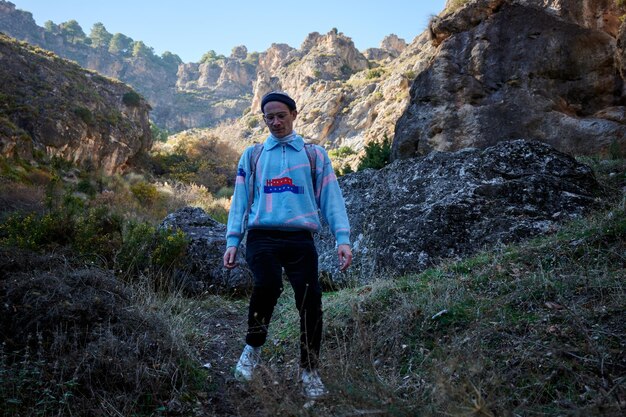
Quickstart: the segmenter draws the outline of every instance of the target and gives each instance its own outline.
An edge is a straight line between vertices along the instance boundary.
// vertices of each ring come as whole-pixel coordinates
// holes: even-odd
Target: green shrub
[[[357,171],[363,170],[367,168],[379,169],[390,163],[391,147],[391,142],[385,133],[382,143],[372,142],[365,146],[365,155],[360,159]]]
[[[147,223],[128,222],[123,233],[122,244],[115,258],[115,267],[116,271],[131,274],[135,274],[148,268],[150,261],[151,248],[153,243],[155,228]]]
[[[215,195],[216,198],[231,198],[233,194],[234,190],[234,187],[223,187],[219,189]]]
[[[375,68],[368,71],[366,75],[366,79],[374,79],[378,78],[382,76],[384,72],[385,71],[379,68]]]
[[[137,93],[134,91],[130,91],[126,93],[125,93],[122,98],[122,102],[126,105],[132,107],[136,107],[140,105],[141,101],[141,96]]]
[[[42,245],[49,242],[54,228],[57,223],[53,216],[49,214],[41,216],[31,213],[27,214],[17,213],[12,213],[0,226],[0,243],[5,246],[13,246],[30,249],[37,249]]]
[[[142,205],[152,205],[157,201],[159,197],[159,193],[155,185],[144,181],[140,181],[130,186],[130,189],[133,194]]]
[[[74,113],[85,123],[88,125],[92,125],[94,122],[94,118],[92,112],[87,108],[82,107],[78,107],[74,109]]]
[[[343,146],[339,148],[334,150],[329,150],[328,155],[332,158],[344,158],[355,153],[353,149],[348,146]]]
[[[150,120],[150,124],[151,132],[153,140],[161,142],[167,142],[169,136],[169,132],[165,129],[161,129],[155,124],[151,121]]]
[[[107,264],[113,261],[115,254],[121,243],[123,219],[118,215],[109,211],[107,207],[98,207],[90,209],[84,214],[78,217],[75,222],[75,232],[72,244],[73,248],[80,254],[95,259],[101,259]]]
[[[258,118],[254,117],[250,118],[246,121],[246,123],[247,127],[251,129],[254,128],[255,128],[259,125],[259,121]]]
[[[122,245],[115,258],[115,267],[118,272],[125,273],[130,276],[151,270],[168,270],[177,265],[183,258],[186,252],[187,244],[187,238],[181,230],[159,229],[145,222],[129,222],[124,233]]]
[[[76,185],[75,189],[79,192],[83,193],[89,196],[90,197],[94,197],[97,191],[96,188],[92,182],[88,179],[81,179]]]
[[[180,230],[173,230],[161,228],[156,231],[156,244],[152,254],[152,265],[168,270],[177,265],[185,255],[188,244],[188,240],[184,232]]]

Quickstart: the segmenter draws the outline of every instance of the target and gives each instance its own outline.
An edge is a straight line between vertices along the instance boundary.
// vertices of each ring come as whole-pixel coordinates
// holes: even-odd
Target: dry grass
[[[236,382],[231,373],[243,345],[247,301],[208,295],[196,298],[154,291],[150,276],[141,274],[130,286],[107,270],[91,267],[60,246],[53,253],[34,253],[11,248],[0,251],[0,332],[4,339],[0,356],[0,394],[3,416],[148,416],[168,415],[197,416],[553,416],[622,415],[626,404],[626,362],[625,305],[626,227],[624,162],[604,161],[595,167],[604,185],[615,194],[611,208],[567,225],[555,234],[514,246],[497,248],[465,260],[447,263],[419,274],[400,277],[381,276],[374,284],[324,293],[325,326],[321,373],[332,394],[324,400],[308,402],[302,397],[298,380],[298,318],[288,285],[277,306],[268,341],[263,350],[263,364],[251,384]],[[205,192],[200,188],[155,184],[155,190],[169,198],[202,201]],[[110,186],[113,195],[97,194],[96,199],[111,199],[100,203],[117,207],[117,197],[131,210],[147,210],[129,194]],[[146,180],[138,176],[120,184],[120,190],[130,190],[129,183]]]
[[[2,378],[0,385],[4,416],[59,415],[112,415],[150,414],[178,398],[181,392],[189,390],[188,384],[194,381],[193,368],[189,364],[193,357],[170,310],[164,308],[168,304],[150,302],[149,291],[138,292],[138,288],[130,288],[105,270],[72,265],[59,256],[40,259],[40,255],[23,251],[1,252],[3,272],[0,276],[2,307],[0,326],[4,338],[1,352],[0,371]]]
[[[623,205],[613,210],[598,214],[570,225],[557,234],[519,246],[506,247],[459,262],[453,262],[417,275],[380,280],[368,286],[326,293],[324,297],[326,327],[321,372],[332,393],[328,399],[308,405],[301,397],[298,384],[297,317],[289,289],[280,299],[270,331],[270,340],[264,348],[263,372],[248,386],[232,382],[225,387],[228,396],[238,400],[226,415],[356,416],[361,415],[394,416],[432,415],[474,416],[525,415],[619,415],[623,410],[626,391],[624,384],[626,338],[623,327],[626,317],[624,302],[626,223]],[[241,345],[242,330],[231,350],[231,366],[236,361]],[[245,305],[241,305],[240,318],[245,317]]]

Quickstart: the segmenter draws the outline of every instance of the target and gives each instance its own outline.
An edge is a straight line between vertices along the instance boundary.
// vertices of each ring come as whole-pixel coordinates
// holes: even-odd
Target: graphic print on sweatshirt
[[[298,186],[293,184],[293,180],[289,177],[281,177],[281,178],[266,180],[266,183],[264,187],[264,193],[267,194],[289,192],[296,194],[304,194],[304,186]]]

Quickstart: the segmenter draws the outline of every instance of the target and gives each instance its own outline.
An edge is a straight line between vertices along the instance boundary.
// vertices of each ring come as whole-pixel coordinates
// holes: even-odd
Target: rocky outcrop
[[[407,45],[404,39],[399,38],[396,34],[392,34],[385,37],[381,43],[379,48],[369,48],[364,51],[365,57],[369,60],[379,61],[386,60],[391,60],[396,58],[406,49]]]
[[[411,88],[410,105],[397,123],[392,152],[394,159],[422,155],[434,150],[457,150],[466,147],[488,147],[499,141],[525,137],[532,137],[550,144],[564,152],[581,155],[626,154],[626,122],[624,118],[623,79],[617,69],[620,55],[609,17],[614,11],[614,3],[609,1],[552,2],[545,8],[535,7],[545,1],[473,0],[461,9],[435,20],[431,27],[435,44],[441,44],[431,64],[417,76]]]
[[[189,241],[186,261],[176,275],[178,287],[190,294],[199,294],[203,292],[239,294],[251,288],[252,282],[251,273],[245,265],[245,244],[242,245],[237,256],[238,267],[230,271],[223,268],[223,255],[225,247],[225,237],[226,227],[214,220],[199,208],[185,207],[167,216],[161,224],[162,228],[179,229],[185,233]]]
[[[337,283],[349,281],[367,282],[378,278],[421,271],[445,258],[460,259],[481,250],[518,241],[557,230],[561,221],[578,217],[597,204],[598,185],[589,167],[541,142],[517,140],[502,142],[483,150],[470,148],[455,152],[434,152],[425,157],[399,160],[378,171],[367,170],[341,177],[340,184],[345,198],[352,231],[354,263],[350,274],[338,274],[334,242],[327,235],[321,235],[318,242],[321,270]]]
[[[151,119],[159,126],[171,131],[178,131],[190,128],[212,126],[223,120],[238,118],[250,104],[249,99],[252,93],[253,82],[256,77],[256,69],[254,64],[245,62],[247,55],[246,47],[236,47],[231,57],[221,59],[209,64],[183,64],[177,56],[170,54],[169,58],[155,56],[151,51],[136,54],[133,50],[112,53],[105,47],[93,47],[84,42],[72,42],[60,34],[54,33],[38,26],[29,12],[17,10],[14,4],[0,0],[0,30],[11,36],[51,51],[62,57],[74,60],[80,65],[106,76],[118,79],[132,86],[146,98],[152,107]]]
[[[271,90],[286,90],[297,100],[300,113],[295,123],[296,130],[309,140],[333,149],[346,145],[357,152],[347,160],[354,167],[366,143],[393,137],[393,158],[413,157],[434,150],[454,150],[469,146],[484,147],[519,137],[534,137],[569,153],[603,155],[624,153],[625,105],[623,95],[624,29],[619,29],[624,7],[611,0],[487,0],[449,1],[445,13],[433,17],[429,29],[407,44],[393,34],[384,39],[379,47],[360,53],[349,37],[335,29],[326,34],[310,33],[298,49],[284,44],[274,44],[265,52],[250,54],[244,46],[235,47],[230,57],[213,56],[202,63],[178,63],[151,56],[119,56],[85,45],[73,44],[41,28],[37,28],[30,14],[16,10],[13,4],[0,0],[0,28],[7,27],[17,36],[64,54],[91,68],[135,86],[153,106],[152,120],[171,131],[210,126],[213,134],[240,145],[263,140],[267,133],[259,113],[260,96]]]
[[[619,5],[620,1],[610,0],[516,0],[518,4],[543,8],[549,13],[553,14],[563,19],[586,28],[603,31],[615,38],[621,25],[620,17],[624,14],[623,5]]]
[[[0,34],[0,154],[7,156],[33,157],[33,152],[40,152],[72,161],[83,166],[99,170],[108,174],[124,171],[134,158],[151,148],[152,141],[148,117],[149,106],[143,98],[126,85],[86,70],[49,52],[33,48]]]
[[[445,259],[460,259],[478,251],[556,231],[562,221],[582,216],[589,209],[601,204],[599,187],[589,167],[539,141],[516,140],[497,144],[484,150],[470,148],[453,153],[436,151],[423,158],[399,160],[378,171],[367,170],[341,177],[340,182],[352,228],[354,263],[347,274],[338,272],[335,242],[327,230],[315,237],[320,258],[320,271],[324,282],[341,286],[350,283],[366,283],[376,279],[421,271]],[[202,288],[212,286],[216,289],[241,291],[250,285],[250,273],[245,263],[245,246],[240,249],[237,268],[230,272],[222,268],[222,257],[225,246],[225,227],[212,220],[199,209],[186,208],[169,216],[163,223],[184,230],[192,241],[188,257],[189,273]]]
[[[379,55],[383,59],[379,62],[368,61],[354,46],[351,40],[342,33],[333,30],[325,35],[314,33],[308,36],[299,51],[284,45],[274,45],[260,57],[258,77],[254,90],[252,105],[253,112],[242,119],[242,124],[248,126],[254,121],[261,96],[270,90],[283,90],[289,92],[298,101],[300,114],[295,123],[295,129],[310,141],[322,144],[332,149],[347,145],[357,151],[362,150],[365,144],[372,141],[380,141],[386,136],[393,137],[395,123],[407,106],[410,83],[435,50],[425,34],[417,38],[408,46],[394,34],[386,38],[381,45],[380,53],[369,52],[370,56]],[[266,131],[260,122],[256,129],[251,129],[250,136],[259,141],[264,139]]]
[[[112,53],[105,47],[93,47],[84,42],[68,39],[61,34],[52,32],[38,26],[33,18],[31,13],[17,9],[13,3],[4,0],[0,0],[0,31],[10,36],[53,52],[61,57],[77,62],[82,67],[96,71],[102,75],[120,80],[130,85],[147,99],[154,110],[150,117],[158,124],[164,127],[168,125],[168,118],[172,117],[171,106],[176,97],[175,84],[179,57],[172,55],[174,59],[169,62],[151,53],[133,55],[132,51],[121,51],[117,53]]]

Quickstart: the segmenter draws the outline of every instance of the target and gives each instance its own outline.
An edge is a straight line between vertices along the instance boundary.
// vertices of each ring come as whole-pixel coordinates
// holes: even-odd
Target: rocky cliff
[[[262,53],[250,53],[243,47],[234,48],[230,57],[210,57],[201,63],[177,63],[146,54],[116,55],[88,45],[77,44],[36,26],[29,13],[18,10],[10,3],[0,0],[0,26],[15,36],[49,48],[82,64],[137,87],[153,106],[152,119],[160,126],[174,131],[195,127],[213,126],[212,134],[241,144],[263,140],[266,133],[259,110],[260,96],[273,89],[286,90],[296,98],[300,112],[294,127],[308,139],[332,149],[347,145],[359,153],[368,142],[393,138],[393,159],[423,155],[432,150],[455,150],[470,146],[487,147],[501,140],[531,137],[548,143],[563,151],[576,154],[622,155],[626,152],[623,90],[626,30],[619,19],[626,9],[612,0],[487,0],[449,1],[444,11],[433,19],[429,28],[408,44],[393,34],[383,40],[379,48],[358,51],[349,37],[335,29],[326,34],[311,33],[298,48],[276,43]],[[353,169],[358,155],[348,157]]]
[[[610,0],[564,1],[521,0],[471,0],[459,9],[438,17],[431,26],[433,42],[438,48],[431,63],[416,78],[411,88],[410,106],[397,123],[392,153],[394,158],[403,158],[427,153],[433,150],[455,150],[470,146],[487,147],[501,140],[532,137],[550,144],[562,151],[574,154],[626,154],[626,110],[624,98],[624,80],[621,68],[623,49],[620,41],[624,28],[618,18],[623,12]]]
[[[249,78],[254,74],[254,65],[243,63],[246,57],[236,53],[231,57],[217,60],[210,64],[193,64],[183,65],[179,57],[170,53],[164,53],[161,57],[154,55],[150,48],[142,44],[142,48],[132,48],[138,43],[127,37],[125,47],[113,52],[106,46],[93,46],[90,38],[74,39],[64,35],[62,31],[48,30],[38,26],[29,12],[16,9],[15,4],[0,0],[0,31],[10,36],[51,51],[62,57],[73,60],[83,67],[94,70],[103,75],[118,79],[130,85],[147,98],[152,108],[151,119],[161,127],[173,131],[183,130],[189,128],[211,126],[224,119],[239,117],[245,108],[249,107],[249,100],[252,90],[252,83]]]
[[[152,141],[148,117],[149,106],[142,97],[125,84],[86,70],[49,52],[20,43],[0,33],[0,155],[32,158],[34,153],[44,153],[50,156],[57,156],[109,174],[122,171],[141,153],[150,149]]]
[[[234,135],[241,141],[262,141],[267,133],[261,118],[259,105],[262,95],[272,90],[287,90],[297,101],[299,108],[299,115],[294,124],[295,129],[310,141],[323,145],[330,149],[347,146],[358,152],[362,150],[365,144],[374,141],[380,142],[385,136],[393,138],[395,124],[408,104],[410,84],[417,73],[422,71],[436,49],[430,41],[427,33],[420,35],[410,44],[394,35],[387,36],[381,43],[381,47],[359,52],[349,37],[335,30],[325,34],[311,33],[299,49],[276,44],[260,55],[257,79],[254,86],[251,111],[237,121],[239,135],[229,126],[217,130],[217,135]]]
[[[300,105],[301,114],[296,127],[312,141],[335,147],[347,145],[359,150],[368,140],[380,140],[384,135],[393,136],[394,124],[406,106],[410,82],[434,49],[425,35],[410,45],[393,34],[384,39],[378,48],[370,48],[362,53],[356,49],[350,38],[335,29],[326,34],[311,33],[298,49],[282,44],[272,45],[266,52],[250,53],[242,46],[234,48],[230,57],[215,57],[202,63],[177,63],[149,54],[132,54],[127,51],[112,53],[105,48],[79,42],[37,26],[30,13],[16,9],[12,3],[0,0],[0,30],[16,38],[55,52],[99,73],[122,80],[135,88],[146,97],[153,109],[151,119],[158,125],[172,131],[219,125],[222,121],[230,129],[222,135],[233,137],[233,119],[235,119],[234,136],[242,141],[260,140],[265,134],[260,123],[258,104],[260,97],[271,89],[285,89],[295,96]]]

